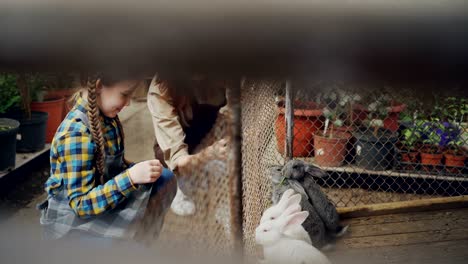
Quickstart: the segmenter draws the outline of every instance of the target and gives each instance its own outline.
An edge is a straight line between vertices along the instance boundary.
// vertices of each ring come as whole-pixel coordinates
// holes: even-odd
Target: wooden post
[[[229,185],[230,189],[229,193],[230,197],[231,228],[234,241],[234,253],[243,256],[243,218],[242,189],[241,154],[241,144],[242,140],[241,125],[240,93],[242,84],[242,80],[230,80],[226,91],[227,103],[229,110],[233,114],[229,120],[229,127],[232,129],[230,133],[232,137],[231,141],[232,143],[233,160],[229,163],[228,168],[230,167],[230,172]]]
[[[293,134],[294,120],[293,95],[293,90],[290,81],[286,81],[285,96],[285,104],[286,112],[285,116],[286,130],[286,139],[285,146],[286,160],[291,160],[293,157],[293,146],[294,136]]]

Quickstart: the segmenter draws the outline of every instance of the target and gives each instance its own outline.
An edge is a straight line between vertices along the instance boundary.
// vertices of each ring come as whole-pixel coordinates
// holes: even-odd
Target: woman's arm
[[[156,77],[152,80],[147,97],[149,111],[151,112],[154,130],[156,137],[156,139],[164,155],[164,160],[172,171],[177,170],[179,159],[186,160],[189,156],[187,144],[184,142],[185,138],[185,132],[184,132],[176,109],[168,93],[167,89],[161,89],[160,84],[156,83]]]

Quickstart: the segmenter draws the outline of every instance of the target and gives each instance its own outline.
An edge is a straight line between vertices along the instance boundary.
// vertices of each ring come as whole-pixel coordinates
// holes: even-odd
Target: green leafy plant
[[[416,145],[422,141],[422,136],[420,132],[417,127],[411,127],[403,130],[401,133],[403,137],[403,141],[402,139],[401,142],[406,149],[412,151],[416,150]]]
[[[390,110],[391,100],[392,102],[392,97],[388,94],[384,94],[378,95],[374,94],[369,97],[373,99],[368,106],[369,115],[368,113],[367,119],[364,123],[370,128],[371,128],[375,137],[378,137],[378,132],[380,128],[384,126],[384,120],[387,116]]]
[[[444,125],[439,121],[441,120],[433,119],[429,121],[427,120],[421,120],[417,126],[421,134],[424,135],[423,143],[427,144],[425,152],[430,153],[441,153],[441,148],[442,134],[445,129]]]
[[[443,106],[440,110],[440,111],[447,120],[455,123],[458,124],[465,122],[468,112],[468,101],[466,98],[448,97],[443,101]]]
[[[325,93],[319,93],[316,98],[316,102],[321,104],[325,104],[326,106],[323,110],[323,115],[326,119],[325,124],[323,135],[331,138],[335,137],[333,131],[334,127],[339,127],[343,126],[346,121],[352,122],[352,105],[357,101],[361,100],[360,95],[338,88],[335,84],[334,87],[330,90]],[[327,133],[329,125],[330,127],[330,131]],[[351,110],[348,112],[349,108]],[[332,126],[330,126],[331,122]]]
[[[16,83],[17,79],[16,75],[3,73],[4,74],[0,74],[0,113],[5,113],[14,107],[18,106],[21,101],[21,97],[18,89]]]

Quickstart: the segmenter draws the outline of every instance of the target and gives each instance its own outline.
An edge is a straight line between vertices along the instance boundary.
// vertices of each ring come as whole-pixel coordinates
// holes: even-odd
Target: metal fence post
[[[286,160],[291,160],[293,156],[293,146],[294,136],[293,131],[294,123],[294,119],[293,96],[293,89],[290,81],[286,81],[285,94],[285,103],[286,113],[285,117],[286,129],[287,132],[285,146]]]

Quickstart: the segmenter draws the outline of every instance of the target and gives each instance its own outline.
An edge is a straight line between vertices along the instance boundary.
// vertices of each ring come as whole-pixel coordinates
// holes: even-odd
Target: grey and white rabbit
[[[297,193],[301,194],[302,200],[301,198],[300,205],[303,210],[309,212],[309,215],[302,224],[302,225],[307,232],[314,247],[321,248],[326,245],[328,240],[326,234],[326,228],[323,221],[314,207],[311,203],[309,199],[307,194],[302,186],[296,182],[292,180],[287,179],[283,179],[282,170],[284,166],[272,166],[268,169],[270,170],[269,174],[272,184],[272,200],[274,204],[278,203],[279,199],[282,197],[283,193],[289,189],[293,189]]]
[[[316,182],[314,178],[320,178],[326,176],[326,173],[319,168],[299,160],[290,160],[283,168],[282,174],[287,178],[298,182],[304,189],[307,194],[309,200],[324,223],[327,230],[327,234],[332,238],[341,236],[346,233],[348,226],[342,226],[335,206],[328,198],[325,193],[321,190],[319,185]]]

